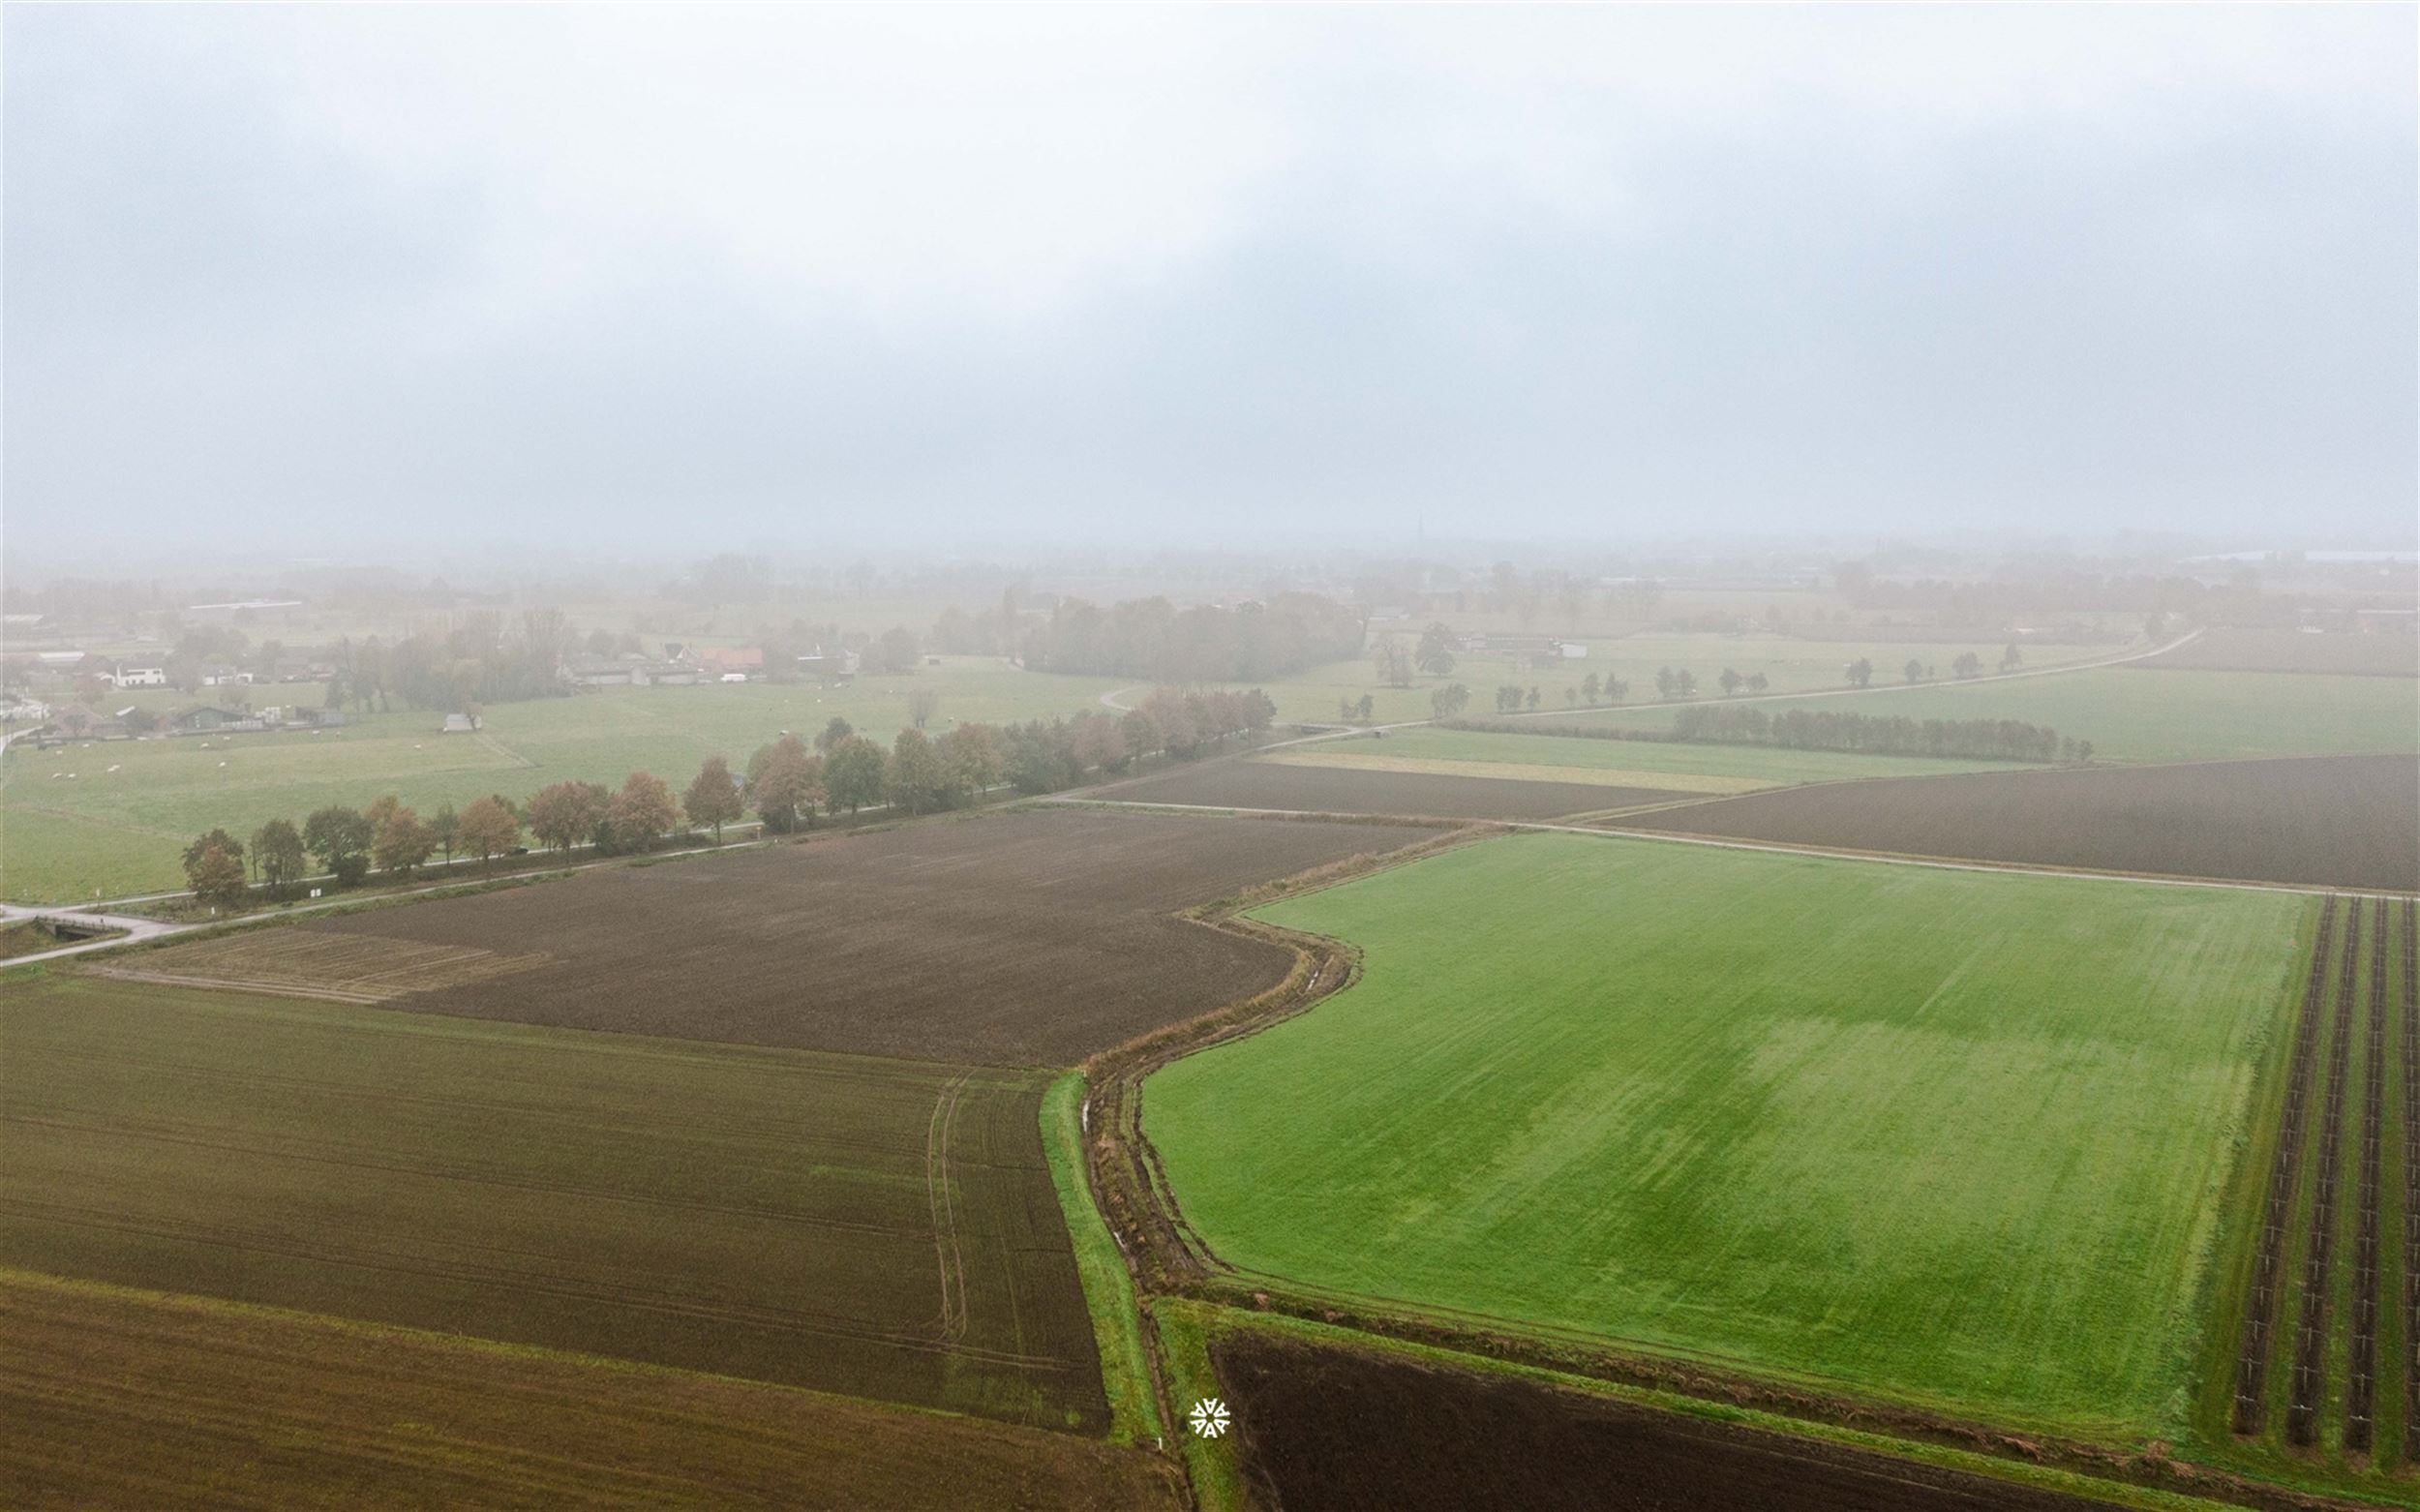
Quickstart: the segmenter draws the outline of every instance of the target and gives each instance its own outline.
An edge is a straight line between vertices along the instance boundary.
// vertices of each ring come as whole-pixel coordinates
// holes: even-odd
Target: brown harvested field
[[[2216,628],[2173,650],[2128,665],[2138,670],[2209,670],[2408,677],[2420,676],[2420,639],[2409,634],[2305,633],[2295,630]]]
[[[1815,785],[1698,803],[1602,822],[1608,828],[1877,853],[2149,874],[2396,891],[2420,890],[2420,758],[2407,755],[2361,755],[2131,767],[1987,772]]]
[[[1605,1512],[1788,1507],[1807,1512],[2002,1508],[2060,1512],[2099,1503],[1793,1436],[1710,1422],[1513,1377],[1461,1371],[1358,1350],[1239,1332],[1215,1338],[1212,1356],[1235,1420],[1244,1476],[1262,1503],[1294,1512],[1450,1512],[1481,1506]]]
[[[1100,1431],[1108,1421],[1093,1330],[1040,1134],[1042,1074],[560,1031],[60,973],[14,983],[0,998],[0,1266],[937,1406],[1032,1426]]]
[[[1152,1456],[1071,1435],[892,1408],[803,1391],[264,1309],[0,1272],[0,1502],[14,1508],[692,1506],[1127,1509],[1182,1505],[1171,1472]]]
[[[603,868],[541,887],[413,904],[230,937],[264,953],[285,952],[292,935],[518,953],[542,941],[552,962],[505,977],[439,984],[385,1000],[389,1009],[690,1039],[1001,1065],[1066,1066],[1145,1031],[1215,1009],[1278,983],[1292,962],[1287,951],[1172,917],[1173,911],[1361,853],[1385,853],[1432,834],[1410,827],[1048,809],[1002,812],[650,866]],[[192,977],[181,946],[130,957],[131,968]],[[241,947],[216,968],[234,980],[246,975]]]
[[[1212,807],[1478,820],[1542,820],[1673,801],[1672,790],[1457,776],[1415,772],[1365,771],[1238,759],[1207,762],[1089,791],[1085,796],[1113,801],[1168,803]]]

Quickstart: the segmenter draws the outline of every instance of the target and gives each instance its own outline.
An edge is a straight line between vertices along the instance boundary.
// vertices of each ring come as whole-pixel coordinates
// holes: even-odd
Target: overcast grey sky
[[[690,541],[1127,536],[1235,541],[1276,530],[1365,535],[1625,535],[1680,529],[2187,527],[2409,538],[2415,527],[2416,15],[2412,7],[1479,10],[10,8],[5,23],[5,522],[12,550],[76,536],[238,542],[300,518],[305,531]]]

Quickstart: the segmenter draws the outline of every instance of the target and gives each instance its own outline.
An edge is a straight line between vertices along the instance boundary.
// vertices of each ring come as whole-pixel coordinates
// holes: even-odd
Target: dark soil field
[[[999,813],[646,867],[606,868],[528,890],[426,902],[293,926],[312,933],[553,957],[534,969],[391,996],[395,982],[381,974],[390,1009],[711,1041],[1001,1065],[1066,1066],[1145,1031],[1196,1015],[1278,983],[1291,963],[1286,951],[1171,917],[1173,911],[1360,853],[1382,853],[1430,835],[1413,828],[1048,809]],[[123,962],[148,972],[183,972],[178,947]],[[276,929],[244,936],[260,953],[287,955]],[[232,980],[245,976],[240,962],[215,964]]]
[[[1108,1423],[1094,1335],[1040,1135],[1041,1074],[554,1031],[59,973],[11,983],[0,1008],[1,1266],[439,1331],[932,1406],[1044,1427],[1099,1431]]]
[[[1731,1427],[1512,1378],[1434,1367],[1364,1352],[1238,1332],[1213,1341],[1213,1360],[1233,1413],[1245,1477],[1262,1502],[1293,1512],[1450,1512],[1485,1506],[1602,1512],[1727,1512],[1761,1506],[1808,1512],[2000,1508],[2066,1512],[2097,1503],[1775,1433]]]
[[[1389,815],[1478,820],[1542,820],[1674,800],[1672,791],[1409,772],[1358,771],[1338,768],[1300,767],[1245,760],[1206,762],[1094,790],[1084,795],[1110,801],[1323,813]]]
[[[2420,638],[2406,633],[2347,633],[2305,634],[2296,630],[2213,628],[2181,648],[2128,665],[2135,670],[2210,670],[2420,677]]]
[[[1030,1508],[1104,1512],[1181,1506],[1172,1474],[1151,1456],[1071,1435],[892,1408],[711,1376],[618,1365],[425,1333],[0,1273],[0,1503],[13,1508],[534,1507]]]
[[[2405,754],[1974,773],[1820,785],[1742,796],[1603,822],[1605,827],[1866,852],[2204,878],[2399,891],[2420,890],[2420,759]]]

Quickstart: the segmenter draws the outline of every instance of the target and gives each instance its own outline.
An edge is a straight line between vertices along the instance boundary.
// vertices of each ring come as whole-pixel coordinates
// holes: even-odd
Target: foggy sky
[[[12,552],[104,534],[158,542],[461,535],[723,547],[741,540],[1234,539],[1250,534],[1608,536],[1684,529],[2186,527],[2408,541],[2414,531],[2419,243],[2412,8],[1909,10],[722,11],[15,7],[5,18],[5,528]]]

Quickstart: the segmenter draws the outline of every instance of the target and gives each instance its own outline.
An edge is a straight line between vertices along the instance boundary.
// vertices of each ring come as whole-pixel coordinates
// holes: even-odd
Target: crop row
[[[2344,1362],[2342,1449],[2363,1457],[2375,1451],[2380,1400],[2392,1388],[2380,1379],[2380,1311],[2384,1289],[2385,1160],[2391,1117],[2400,1135],[2402,1170],[2402,1459],[2420,1460],[2420,950],[2415,950],[2415,904],[2329,898],[2321,910],[2292,1051],[2236,1360],[2232,1423],[2238,1435],[2259,1435],[2265,1427],[2271,1350],[2312,1126],[2314,1089],[2318,1094],[2308,1209],[2303,1218],[2299,1291],[2283,1438],[2297,1448],[2317,1448],[2330,1389],[2332,1286],[2342,1284],[2337,1271],[2340,1192],[2347,1162],[2344,1142],[2357,1029],[2361,1036],[2359,1154],[2352,1166],[2351,1264]],[[2389,972],[2401,953],[2401,1012],[2390,1019]],[[2387,1099],[2389,1060],[2401,1071],[2401,1103],[2390,1110]]]
[[[2265,1424],[2265,1388],[2284,1250],[2307,1122],[2307,1108],[2320,1023],[2325,1005],[2326,972],[2339,902],[2332,895],[2323,904],[2309,971],[2266,1195],[2251,1290],[2246,1299],[2234,1396],[2233,1425],[2237,1434],[2258,1434]]]
[[[2335,1215],[2345,1086],[2348,1073],[2355,989],[2360,957],[2361,913],[2357,903],[2346,910],[2343,965],[2332,1033],[2328,1088],[2321,1117],[2314,1193],[2305,1257],[2300,1315],[2290,1385],[2286,1434],[2289,1442],[2307,1446],[2315,1442],[2318,1410],[2325,1383],[2326,1306],[2336,1226]]]

